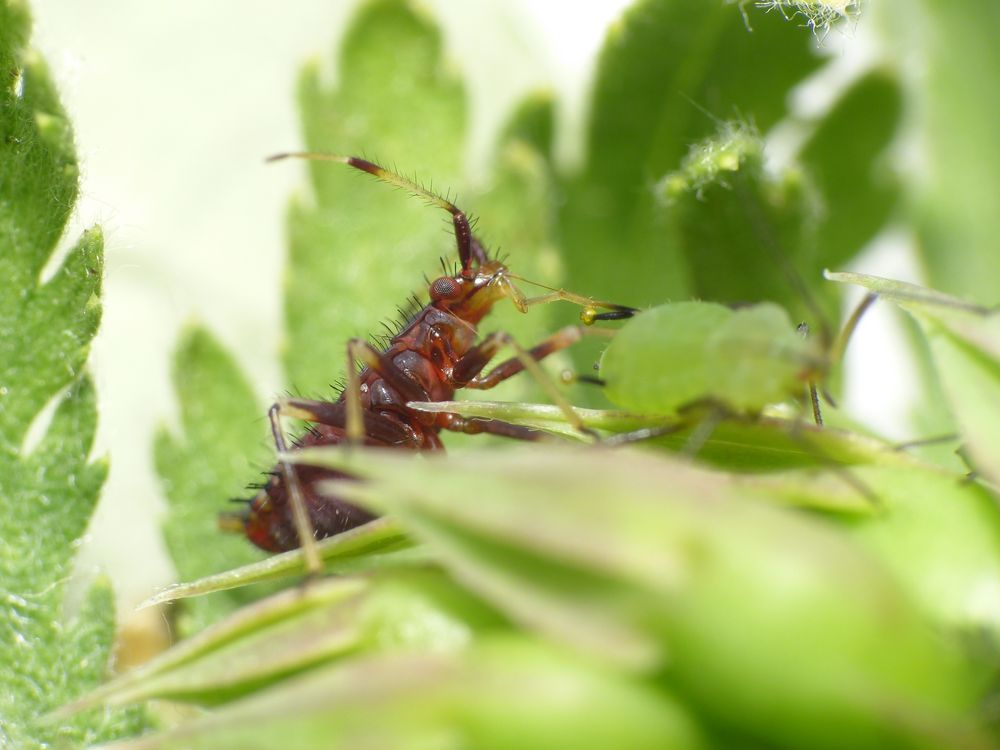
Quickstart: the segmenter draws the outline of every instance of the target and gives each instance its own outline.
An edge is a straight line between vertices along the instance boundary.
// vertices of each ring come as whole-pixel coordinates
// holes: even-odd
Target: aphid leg
[[[361,396],[360,374],[354,364],[359,361],[367,368],[380,376],[407,401],[427,401],[427,395],[419,385],[399,369],[391,360],[365,340],[356,338],[349,341],[347,347],[347,382],[345,400],[347,405],[346,428],[348,443],[354,445],[360,445],[365,438],[364,411]]]
[[[728,415],[727,409],[715,404],[707,415],[696,424],[681,453],[688,458],[695,458],[711,437],[715,431]]]
[[[837,365],[842,361],[846,348],[862,317],[870,307],[877,299],[877,295],[869,292],[854,309],[830,349],[827,358],[827,369]],[[808,394],[815,424],[821,427],[824,423],[820,403],[820,394],[831,406],[836,407],[836,402],[824,387],[822,382],[814,379],[808,383]],[[804,337],[809,335],[808,324],[803,323],[797,328]]]
[[[855,308],[837,337],[829,353],[829,361],[833,364],[839,364],[843,358],[846,348],[862,317],[877,299],[877,295],[873,293],[868,293]]]
[[[557,386],[538,364],[538,361],[577,342],[582,338],[584,331],[580,326],[567,326],[529,350],[524,350],[507,332],[494,332],[483,341],[469,350],[456,364],[453,370],[453,380],[456,386],[484,390],[494,387],[505,380],[525,370],[529,372],[563,413],[568,421],[575,429],[596,439],[597,435],[587,427]],[[500,349],[505,346],[512,348],[516,356],[503,362],[484,376],[478,375]]]
[[[824,425],[820,404],[819,393],[815,382],[810,382],[808,388],[809,396],[813,414],[814,421],[817,426],[822,426]]]
[[[281,422],[282,412],[282,404],[276,403],[270,408],[268,413],[276,448],[279,455],[278,463],[286,485],[296,530],[304,556],[307,571],[310,576],[316,576],[322,572],[322,561],[319,555],[312,525],[309,518],[304,497],[294,465],[285,458],[288,449],[285,439]]]
[[[709,410],[701,419],[692,423],[689,414],[696,414],[695,407],[704,407],[706,402],[700,401],[681,408],[682,414],[677,421],[661,426],[645,427],[609,436],[601,441],[603,445],[615,447],[645,441],[678,433],[693,427],[680,453],[687,458],[695,458],[710,439],[718,426],[733,414],[718,402],[708,402]]]
[[[615,447],[671,435],[686,429],[688,425],[683,422],[675,422],[675,423],[661,426],[640,428],[627,432],[619,433],[603,438],[601,443],[606,446]]]
[[[819,397],[817,382],[816,378],[810,378],[807,384],[806,390],[812,410],[813,418],[816,425],[823,426],[823,420]],[[797,327],[796,332],[804,339],[808,339],[810,332],[810,328],[807,322],[802,322]]]
[[[606,381],[598,376],[579,374],[570,369],[564,369],[560,374],[560,382],[566,385],[571,385],[579,383],[589,385],[594,385],[602,388],[606,386]]]

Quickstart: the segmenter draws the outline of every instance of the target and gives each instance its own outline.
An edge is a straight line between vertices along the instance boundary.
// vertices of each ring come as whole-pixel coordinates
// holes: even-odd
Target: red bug
[[[498,301],[508,297],[522,313],[534,304],[563,299],[583,306],[583,323],[628,318],[636,312],[633,308],[597,301],[557,289],[530,299],[511,280],[516,278],[499,259],[491,258],[472,232],[466,214],[449,201],[392,172],[364,159],[313,153],[292,153],[273,156],[270,161],[292,157],[340,162],[363,171],[447,210],[452,217],[460,267],[455,276],[442,276],[429,283],[430,302],[411,317],[381,352],[364,339],[351,339],[347,344],[347,386],[335,402],[290,398],[279,401],[268,410],[277,452],[288,451],[280,418],[293,417],[315,425],[294,444],[292,449],[349,443],[423,451],[443,449],[438,433],[442,429],[468,433],[488,433],[529,440],[539,438],[539,432],[494,419],[466,419],[454,414],[429,414],[409,408],[407,402],[451,401],[457,388],[487,389],[526,369],[533,371],[578,430],[587,430],[548,379],[541,375],[536,362],[579,341],[583,330],[580,326],[567,326],[526,352],[504,332],[496,332],[477,342],[477,325]],[[311,572],[321,568],[313,540],[336,535],[372,520],[373,515],[342,500],[317,493],[315,483],[344,476],[332,470],[280,461],[269,480],[241,513],[223,515],[223,526],[243,531],[256,546],[276,552],[303,546]],[[483,375],[485,367],[504,345],[517,354]],[[361,362],[365,367],[359,374],[354,362]]]

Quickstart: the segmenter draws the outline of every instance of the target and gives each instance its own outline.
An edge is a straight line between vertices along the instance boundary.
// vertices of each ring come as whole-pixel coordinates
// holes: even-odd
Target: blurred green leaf
[[[107,472],[107,460],[88,461],[97,420],[94,385],[83,369],[101,316],[100,291],[103,272],[103,239],[97,228],[86,232],[46,281],[42,276],[76,201],[78,172],[71,130],[44,62],[26,48],[31,23],[23,3],[1,0],[0,5],[0,190],[0,412],[0,659],[5,669],[0,697],[0,746],[22,749],[89,744],[136,732],[145,725],[139,712],[94,712],[56,724],[40,721],[41,715],[100,682],[108,669],[115,622],[113,597],[106,580],[92,582],[75,612],[67,613],[66,593],[76,551],[94,509]],[[52,402],[53,413],[41,411]]]
[[[897,578],[913,592],[925,611],[949,626],[975,632],[987,631],[1000,643],[1000,514],[995,501],[986,490],[953,474],[912,466],[908,468],[866,467],[854,469],[855,476],[876,494],[884,508],[884,512],[873,514],[852,528],[852,533],[891,567]]]
[[[608,410],[573,408],[586,427],[615,434],[644,430],[655,431],[637,442],[642,446],[662,447],[676,452],[690,449],[694,435],[703,431],[707,423],[714,425],[697,454],[699,460],[729,470],[745,472],[767,472],[809,467],[827,467],[838,464],[911,465],[915,460],[891,443],[853,431],[812,425],[799,419],[774,416],[753,416],[721,412],[710,404],[690,408],[675,416]],[[589,442],[592,438],[579,432],[558,407],[542,404],[482,401],[466,402],[451,401],[420,404],[417,409],[430,413],[455,413],[468,418],[498,419],[578,441]]]
[[[877,70],[858,79],[821,119],[788,168],[778,175],[765,170],[763,141],[753,128],[740,122],[721,124],[719,132],[693,146],[678,171],[669,172],[658,185],[658,194],[666,203],[662,209],[673,239],[682,252],[696,297],[732,304],[766,301],[781,303],[798,320],[806,320],[827,344],[832,337],[827,329],[839,318],[839,290],[822,282],[822,269],[842,264],[854,256],[883,228],[897,199],[897,187],[880,163],[898,127],[902,106],[898,84],[887,74]]]
[[[455,577],[522,624],[621,664],[650,667],[659,662],[680,696],[723,725],[782,747],[985,747],[972,715],[976,685],[969,668],[956,660],[950,646],[931,633],[924,615],[891,575],[857,545],[822,522],[748,500],[747,488],[722,475],[699,471],[683,464],[623,452],[543,450],[538,446],[526,452],[467,454],[444,461],[413,462],[389,452],[311,451],[310,458],[366,477],[363,483],[335,483],[336,491],[384,512],[389,511],[433,548]],[[623,653],[623,636],[640,649]],[[469,502],[468,487],[477,486],[476,502]]]
[[[555,130],[555,103],[549,91],[539,91],[531,94],[521,101],[503,128],[499,140],[501,148],[510,142],[523,141],[550,163],[553,157]]]
[[[928,340],[933,361],[939,373],[942,387],[975,467],[996,485],[1000,484],[1000,387],[1000,308],[988,308],[916,285],[854,273],[828,273],[828,279],[861,285],[898,305],[912,314],[920,323]]]
[[[280,746],[284,748],[349,747],[492,750],[567,747],[600,750],[610,747],[687,749],[705,747],[690,718],[671,696],[551,647],[522,637],[483,638],[467,651],[455,653],[394,654],[364,659],[327,669],[254,696],[170,732],[117,746],[121,749],[240,748]]]
[[[466,648],[478,633],[510,628],[504,619],[438,571],[424,570],[372,577],[331,579],[281,593],[247,606],[148,663],[116,679],[64,709],[68,713],[103,704],[120,705],[156,697],[213,705],[226,703],[265,688],[326,663],[362,652],[399,650],[440,652]]]
[[[994,203],[1000,191],[1000,142],[992,125],[1000,119],[1000,99],[989,94],[989,81],[1000,75],[1000,53],[993,31],[1000,23],[1000,5],[990,0],[973,0],[959,4],[941,0],[894,0],[872,6],[882,17],[883,30],[893,47],[895,59],[920,60],[921,75],[909,77],[910,113],[921,151],[906,180],[910,221],[917,230],[920,256],[932,286],[979,303],[991,304],[1000,299],[1000,253],[996,252],[996,239],[1000,232],[1000,219]]]
[[[899,83],[895,76],[884,70],[876,70],[861,77],[851,85],[823,118],[797,155],[822,204],[820,218],[814,231],[814,247],[809,254],[798,248],[792,249],[803,262],[800,272],[814,290],[821,286],[821,271],[825,268],[840,266],[852,259],[885,226],[899,199],[899,184],[888,168],[888,149],[897,134],[902,117],[903,101]]]
[[[218,522],[222,493],[252,495],[245,487],[249,479],[273,460],[268,448],[265,412],[232,357],[204,328],[191,328],[184,334],[174,357],[173,378],[180,406],[180,435],[176,437],[162,427],[154,440],[155,465],[170,506],[163,523],[163,534],[170,554],[181,580],[191,580],[264,558],[264,554],[250,545],[242,536],[221,534]],[[203,598],[185,605],[176,619],[178,631],[185,635],[197,632],[237,607],[262,596],[262,590],[243,590],[232,594]]]
[[[768,175],[764,168],[764,141],[752,127],[738,122],[721,125],[718,133],[693,145],[678,170],[666,174],[657,185],[656,192],[663,204],[664,231],[681,251],[695,296],[735,305],[766,301],[780,303],[798,319],[820,325],[836,311],[831,298],[822,310],[815,307],[817,294],[811,276],[818,280],[820,268],[805,267],[815,252],[815,232],[818,219],[817,199],[810,183],[799,171],[791,170],[780,176]]]
[[[381,330],[380,321],[398,316],[393,305],[407,306],[406,300],[414,291],[423,295],[421,273],[434,273],[441,256],[451,265],[457,258],[454,239],[441,226],[450,227],[443,212],[342,165],[314,163],[310,165],[312,196],[293,200],[288,216],[290,253],[285,285],[285,307],[288,336],[284,357],[289,383],[294,391],[324,396],[327,385],[346,371],[346,342],[352,337],[365,338]],[[454,189],[461,185],[460,159],[464,142],[466,104],[462,86],[442,56],[440,33],[425,15],[403,0],[374,0],[364,5],[353,21],[340,47],[336,88],[323,82],[318,62],[309,64],[302,73],[298,92],[307,149],[368,157],[392,170],[398,164],[408,176]]]
[[[670,298],[687,298],[693,290],[684,259],[666,234],[663,215],[656,207],[651,182],[678,167],[689,146],[714,132],[719,118],[743,117],[765,132],[785,114],[785,102],[791,88],[815,70],[821,61],[811,51],[812,38],[776,13],[766,14],[748,6],[701,0],[641,0],[610,31],[599,59],[587,130],[583,170],[566,185],[567,199],[560,213],[560,240],[567,253],[567,287],[593,296],[635,306],[655,304]],[[621,273],[608,273],[613,265]]]
[[[120,705],[158,697],[215,704],[225,702],[277,679],[293,675],[347,651],[355,645],[356,635],[327,608],[355,599],[366,586],[362,581],[334,581],[299,590],[292,589],[246,606],[220,622],[210,626],[142,665],[116,678],[62,709],[60,713],[70,714],[99,705]]]

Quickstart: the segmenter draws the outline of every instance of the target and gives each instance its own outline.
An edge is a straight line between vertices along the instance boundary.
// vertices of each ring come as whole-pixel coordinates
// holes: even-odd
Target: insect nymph
[[[477,326],[497,302],[508,298],[522,312],[535,304],[564,299],[584,307],[581,319],[586,323],[631,317],[636,310],[557,290],[529,299],[514,283],[515,277],[501,260],[491,257],[472,233],[467,215],[451,202],[390,171],[364,159],[323,154],[299,153],[276,155],[272,160],[292,157],[341,162],[424,199],[451,213],[459,264],[456,274],[435,279],[429,285],[430,302],[411,317],[381,351],[361,338],[346,342],[347,385],[335,402],[289,398],[276,402],[268,412],[278,453],[288,451],[281,418],[301,419],[314,425],[291,449],[344,443],[425,451],[441,450],[440,429],[469,433],[487,433],[528,440],[538,438],[538,432],[495,419],[467,419],[451,413],[430,414],[407,407],[408,402],[450,401],[459,388],[487,389],[528,368],[538,377],[536,362],[577,342],[583,334],[582,326],[568,326],[526,351],[504,332],[495,332],[478,341]],[[270,551],[285,551],[302,545],[311,571],[321,567],[313,541],[341,533],[371,520],[374,516],[342,500],[318,493],[316,483],[343,476],[332,470],[280,461],[268,480],[243,512],[224,517],[226,527],[242,530],[255,545]],[[548,389],[573,425],[585,431],[582,423],[558,392]],[[483,374],[490,360],[505,346],[517,355]],[[365,366],[359,373],[354,363]]]

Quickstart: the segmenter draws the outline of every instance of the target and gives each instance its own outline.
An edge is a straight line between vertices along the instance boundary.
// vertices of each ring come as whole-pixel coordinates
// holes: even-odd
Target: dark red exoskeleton
[[[530,350],[523,350],[504,332],[495,332],[478,342],[477,325],[498,301],[507,298],[523,312],[532,304],[562,299],[584,306],[583,322],[627,318],[636,312],[632,308],[600,302],[556,289],[530,299],[512,282],[514,277],[500,260],[490,257],[472,233],[467,215],[450,202],[363,158],[298,153],[276,155],[272,160],[293,156],[345,163],[418,196],[448,211],[452,217],[460,266],[456,275],[439,277],[429,284],[429,303],[411,317],[381,352],[363,339],[352,339],[346,346],[348,382],[336,402],[287,398],[275,403],[268,412],[278,453],[287,451],[281,417],[301,418],[314,426],[292,445],[293,449],[349,443],[432,452],[443,448],[438,433],[442,429],[468,433],[488,433],[523,439],[536,439],[540,433],[495,419],[467,419],[455,414],[421,412],[406,405],[412,402],[451,401],[459,388],[488,389],[527,368],[539,372],[534,363],[580,340],[583,330],[580,326],[565,327]],[[255,545],[274,552],[297,548],[302,538],[322,539],[347,531],[374,518],[369,512],[316,490],[316,483],[344,476],[329,469],[281,461],[243,513],[224,514],[225,526],[242,530]],[[483,370],[503,346],[511,347],[517,355],[484,374]],[[312,571],[318,570],[319,560],[311,540],[303,545]],[[556,391],[553,396],[579,430],[585,427]],[[356,361],[365,365],[360,374],[355,367]]]

